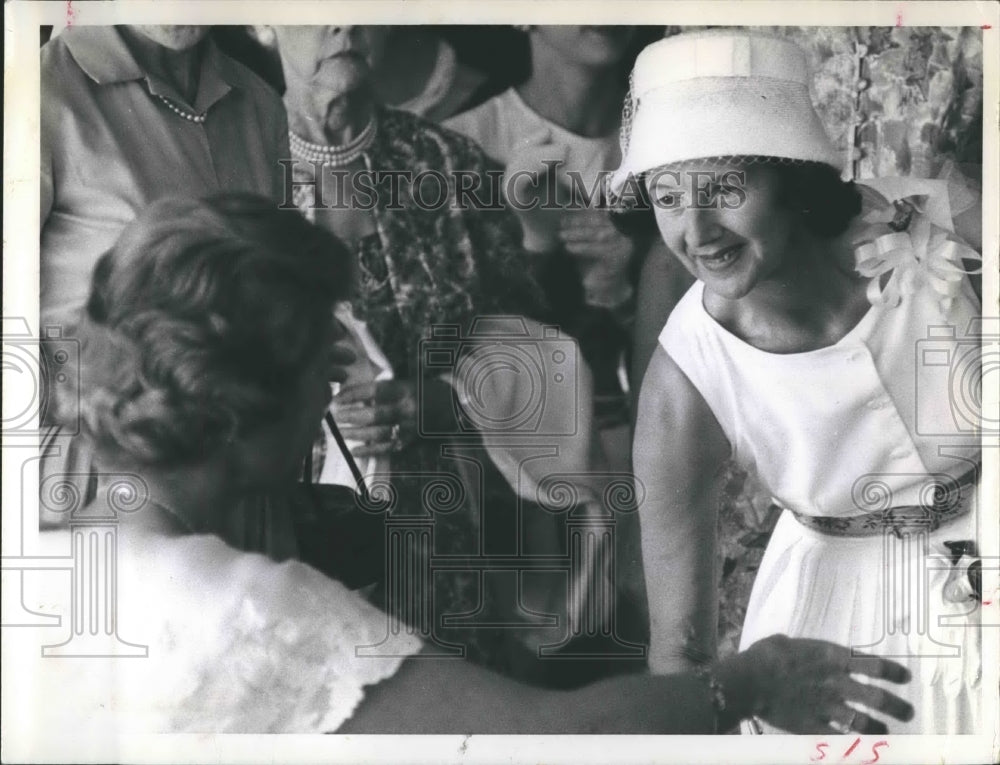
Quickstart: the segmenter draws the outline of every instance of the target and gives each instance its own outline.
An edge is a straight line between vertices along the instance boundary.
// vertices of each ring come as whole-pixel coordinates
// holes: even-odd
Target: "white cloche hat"
[[[762,157],[824,163],[842,172],[845,158],[834,147],[811,103],[809,91],[810,69],[805,51],[793,42],[783,38],[745,30],[718,29],[680,34],[651,44],[636,59],[622,127],[622,164],[611,176],[608,189],[612,200],[618,197],[629,178],[666,165],[689,160],[723,157]]]

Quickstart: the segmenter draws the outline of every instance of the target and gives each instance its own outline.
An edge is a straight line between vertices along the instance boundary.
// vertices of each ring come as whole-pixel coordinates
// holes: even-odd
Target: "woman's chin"
[[[745,272],[739,271],[728,272],[723,274],[701,270],[698,275],[699,280],[704,284],[706,290],[726,300],[737,300],[747,296],[752,290],[755,284],[754,280],[749,278]]]
[[[349,95],[361,89],[366,89],[370,87],[370,70],[366,62],[359,57],[349,56],[342,56],[337,58],[336,63],[321,67],[311,83],[323,97],[331,100]]]

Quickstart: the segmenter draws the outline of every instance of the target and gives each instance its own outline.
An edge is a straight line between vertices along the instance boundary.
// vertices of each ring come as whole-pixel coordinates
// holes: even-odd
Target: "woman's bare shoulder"
[[[685,486],[692,488],[707,475],[713,475],[732,454],[730,442],[706,400],[676,362],[661,345],[654,352],[642,384],[633,450],[637,473],[661,475],[670,474],[675,490]]]
[[[655,348],[643,378],[640,396],[640,409],[644,408],[642,402],[646,402],[645,407],[649,414],[656,414],[664,409],[673,410],[680,405],[704,400],[701,394],[669,352],[660,344]]]

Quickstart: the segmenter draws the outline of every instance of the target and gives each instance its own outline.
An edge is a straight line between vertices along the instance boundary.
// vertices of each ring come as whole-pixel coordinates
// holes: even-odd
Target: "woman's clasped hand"
[[[377,456],[399,451],[410,445],[417,436],[418,428],[417,414],[418,410],[415,385],[409,380],[386,380],[344,386],[333,396],[331,411],[346,440],[362,444],[350,450],[355,457]]]

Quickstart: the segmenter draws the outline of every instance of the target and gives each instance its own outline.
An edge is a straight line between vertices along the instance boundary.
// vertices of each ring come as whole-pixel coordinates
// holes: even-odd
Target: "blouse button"
[[[889,403],[887,399],[881,397],[870,400],[867,404],[868,408],[875,411],[885,409]]]

